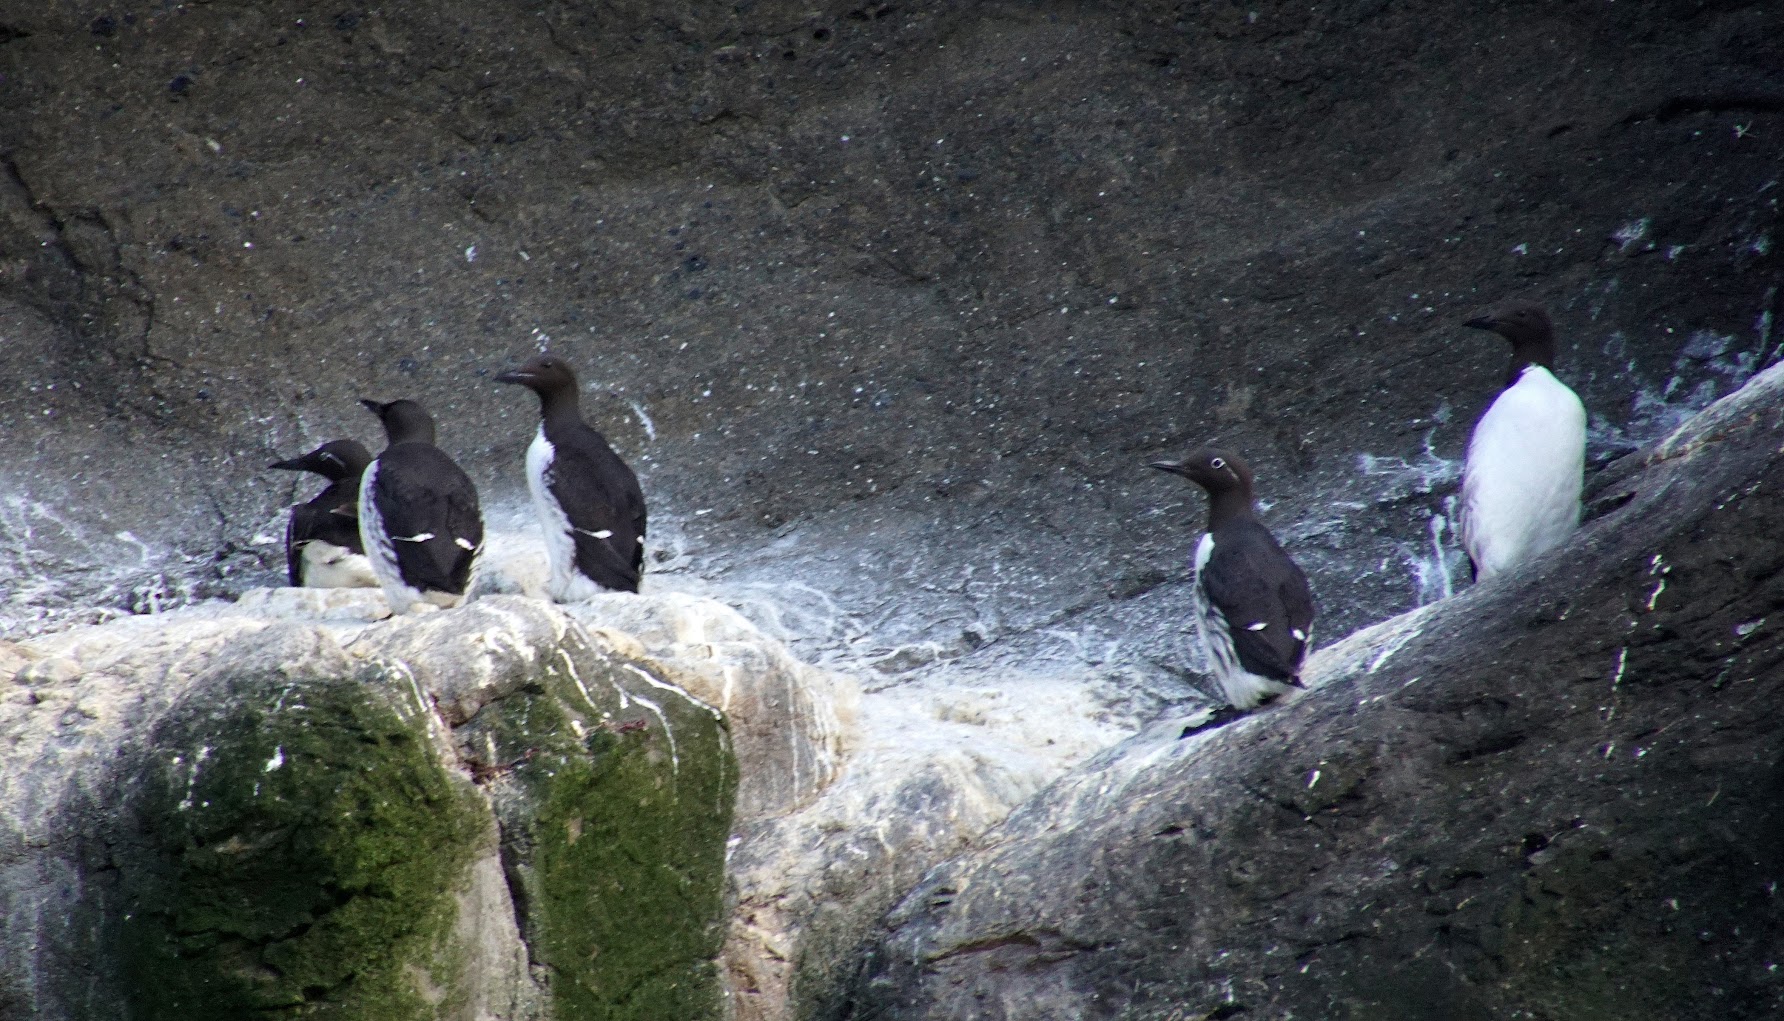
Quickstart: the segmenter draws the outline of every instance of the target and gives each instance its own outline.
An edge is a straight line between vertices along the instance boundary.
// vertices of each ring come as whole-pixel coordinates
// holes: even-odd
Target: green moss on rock
[[[368,669],[342,675],[270,666],[230,676],[188,694],[148,737],[150,752],[126,790],[126,809],[137,818],[144,846],[119,849],[126,904],[120,935],[132,1017],[187,1021],[288,1016],[378,1019],[431,1018],[452,1011],[458,965],[448,939],[456,911],[453,896],[489,829],[479,798],[437,762],[411,688]]]
[[[494,755],[498,764],[519,762],[494,788],[502,824],[504,859],[534,961],[547,966],[555,1017],[580,1021],[697,1021],[720,1016],[722,994],[715,961],[723,940],[724,861],[738,776],[725,725],[718,715],[679,691],[645,681],[641,672],[570,637],[563,654],[541,672],[537,684],[487,707],[457,733],[472,757]]]

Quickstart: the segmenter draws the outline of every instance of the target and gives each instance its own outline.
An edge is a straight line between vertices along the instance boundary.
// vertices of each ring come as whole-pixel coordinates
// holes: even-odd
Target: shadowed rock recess
[[[857,1019],[1510,1018],[1772,1018],[1784,1010],[1784,900],[1784,723],[1776,709],[1784,693],[1784,489],[1784,367],[1778,367],[1617,469],[1593,503],[1602,516],[1555,556],[1495,583],[1360,633],[1322,653],[1308,672],[1314,689],[1290,706],[1183,740],[1178,727],[1154,728],[1067,775],[986,838],[984,848],[934,871],[895,909],[853,987],[824,1017]]]

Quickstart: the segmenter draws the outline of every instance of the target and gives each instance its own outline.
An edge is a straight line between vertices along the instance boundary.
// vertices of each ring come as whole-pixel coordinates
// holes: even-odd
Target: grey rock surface
[[[484,486],[487,506],[522,503],[521,461],[535,409],[489,376],[546,342],[584,368],[591,416],[643,472],[658,527],[654,566],[799,602],[807,588],[826,594],[825,625],[798,637],[809,656],[847,655],[897,677],[944,661],[1071,660],[1144,713],[1187,693],[1174,625],[1187,606],[1182,565],[1199,506],[1139,467],[1157,454],[1217,436],[1257,465],[1270,521],[1312,573],[1328,637],[1447,592],[1458,568],[1446,500],[1469,424],[1498,381],[1504,352],[1457,324],[1480,305],[1516,292],[1548,301],[1562,330],[1563,371],[1592,412],[1594,459],[1634,448],[1778,357],[1778,190],[1784,15],[1771,3],[1253,5],[1212,10],[1168,4],[525,4],[440,1],[419,7],[322,9],[296,2],[125,10],[88,2],[8,6],[0,20],[0,361],[0,424],[19,451],[0,471],[4,617],[15,631],[264,584],[276,567],[276,519],[294,484],[260,466],[338,434],[374,438],[355,397],[416,396],[442,414],[444,444]]]
[[[1183,739],[1179,727],[1154,727],[1062,778],[965,856],[934,871],[894,910],[850,990],[818,1017],[869,1019],[1665,1017],[1679,1019],[1774,1018],[1784,1005],[1775,965],[1784,949],[1780,901],[1784,728],[1775,709],[1784,686],[1784,492],[1784,367],[1777,367],[1623,464],[1595,500],[1596,520],[1554,555],[1490,585],[1356,634],[1310,663],[1311,690],[1288,705]]]

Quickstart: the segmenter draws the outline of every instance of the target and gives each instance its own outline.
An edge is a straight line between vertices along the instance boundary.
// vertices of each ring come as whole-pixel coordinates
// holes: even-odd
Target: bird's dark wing
[[[1298,673],[1301,664],[1313,643],[1312,632],[1315,610],[1311,589],[1307,577],[1291,559],[1287,562],[1293,569],[1279,586],[1278,593],[1286,613],[1291,637],[1297,633],[1301,636],[1292,650],[1292,660]]]
[[[445,453],[430,445],[405,443],[392,448],[380,456],[373,497],[403,577],[420,590],[463,593],[484,535],[475,485]]]
[[[1295,684],[1307,647],[1313,616],[1313,602],[1305,575],[1261,524],[1250,520],[1226,526],[1216,535],[1214,550],[1199,576],[1207,599],[1227,618],[1231,640],[1242,666],[1250,673]]]
[[[597,432],[587,426],[578,444],[564,444],[553,459],[548,484],[571,525],[577,570],[607,589],[637,592],[643,567],[643,540],[646,517],[643,495],[634,473]]]
[[[315,512],[308,516],[304,539],[318,539],[359,554],[364,553],[357,520],[357,487],[335,482],[305,506]]]
[[[289,515],[286,542],[288,580],[293,587],[301,585],[301,558],[303,545],[311,541],[321,541],[362,554],[364,550],[358,527],[356,504],[356,487],[349,488],[335,482],[307,503],[292,507]]]
[[[446,532],[437,538],[435,550],[453,583],[452,592],[464,592],[468,588],[477,557],[481,554],[484,538],[484,528],[477,491],[469,477],[448,460],[456,472],[459,482],[450,491],[446,500]]]

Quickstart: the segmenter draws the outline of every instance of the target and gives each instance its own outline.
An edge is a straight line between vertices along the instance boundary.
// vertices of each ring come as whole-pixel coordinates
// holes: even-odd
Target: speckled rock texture
[[[850,991],[817,1016],[848,1019],[1321,1018],[1765,1019],[1784,1011],[1784,910],[1775,892],[1784,872],[1784,724],[1775,709],[1784,691],[1784,367],[1776,367],[1657,445],[1618,463],[1592,504],[1597,518],[1567,546],[1529,569],[1351,637],[1310,665],[1311,691],[1291,704],[1185,739],[1179,727],[1156,727],[1075,770],[1013,816],[976,851],[932,872],[895,910]]]
[[[724,861],[738,774],[722,715],[537,600],[496,595],[459,610],[388,621],[377,592],[280,590],[242,601],[66,632],[25,645],[0,707],[0,1016],[41,1019],[290,1017],[496,1019],[719,1017],[723,1002],[717,960],[724,935]]]
[[[1062,653],[1050,630],[1080,633],[1068,652],[1124,689],[1182,698],[1168,622],[1181,619],[1195,496],[1142,468],[1157,456],[1215,436],[1253,461],[1275,526],[1312,574],[1328,637],[1396,613],[1460,580],[1447,500],[1469,426],[1504,371],[1500,345],[1458,324],[1481,305],[1515,293],[1548,301],[1561,331],[1562,371],[1591,411],[1595,462],[1655,437],[1778,356],[1784,11],[1772,2],[1182,4],[439,2],[405,7],[278,2],[140,7],[79,1],[9,5],[0,16],[0,330],[0,423],[17,451],[0,469],[4,615],[13,629],[269,582],[279,562],[272,522],[295,482],[261,466],[335,436],[376,437],[356,397],[416,396],[443,416],[442,441],[484,487],[487,506],[520,500],[534,402],[489,377],[547,342],[583,368],[587,413],[643,471],[663,556],[675,532],[697,556],[673,566],[740,583],[797,581],[826,592],[859,638],[849,650],[895,674],[936,662]]]

